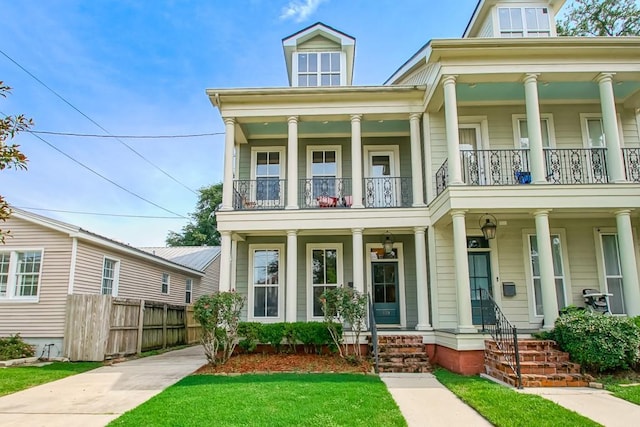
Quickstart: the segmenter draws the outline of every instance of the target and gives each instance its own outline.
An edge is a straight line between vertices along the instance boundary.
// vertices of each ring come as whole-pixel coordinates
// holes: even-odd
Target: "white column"
[[[444,77],[443,82],[445,110],[446,137],[447,143],[449,185],[459,185],[463,184],[461,170],[461,162],[459,142],[459,130],[457,106],[456,87],[456,76],[450,75]]]
[[[223,194],[221,210],[233,210],[233,153],[235,145],[235,119],[230,117],[224,118],[225,128],[225,142],[223,184]]]
[[[364,258],[363,251],[364,253],[363,240],[363,228],[356,228],[351,230],[352,232],[353,254],[353,279],[354,289],[362,293],[365,293],[364,272]]]
[[[227,231],[221,231],[221,243],[220,266],[219,287],[219,291],[222,292],[230,291],[231,287],[231,239],[231,232]]]
[[[362,115],[357,114],[355,115],[351,115],[351,144],[352,166],[352,183],[353,201],[352,208],[363,208],[363,186],[362,163],[362,152],[361,129],[361,123]]]
[[[286,283],[285,318],[287,322],[295,322],[297,319],[297,286],[298,282],[297,273],[297,230],[287,230],[286,265]]]
[[[606,154],[608,174],[612,182],[622,182],[626,181],[623,165],[621,145],[617,122],[617,118],[612,80],[614,74],[610,73],[602,73],[596,79],[599,86],[603,125],[607,150]]]
[[[466,236],[465,211],[458,210],[451,213],[453,221],[453,234],[454,256],[458,320],[458,332],[478,332],[473,326],[472,318],[471,295],[470,289],[467,248]]]
[[[432,328],[429,322],[429,309],[428,292],[426,258],[425,227],[414,227],[416,266],[417,297],[418,323],[416,326],[416,330],[431,330]]]
[[[411,153],[412,184],[413,200],[412,207],[420,207],[424,206],[423,185],[422,154],[421,150],[420,127],[420,113],[412,113],[410,116],[410,131]]]
[[[630,210],[620,210],[615,212],[616,218],[618,240],[623,287],[623,292],[626,314],[631,317],[640,316],[640,290],[636,257],[636,251],[634,247],[633,233],[630,216]]]
[[[539,210],[534,212],[536,228],[536,234],[542,298],[544,319],[544,329],[552,329],[559,314],[558,310],[557,295],[555,283],[555,276],[553,264],[552,247],[548,217],[549,210]]]
[[[288,123],[288,134],[287,157],[287,200],[286,209],[298,209],[298,137],[298,116],[292,116],[287,119]]]
[[[537,74],[526,74],[524,81],[527,125],[529,143],[529,153],[532,182],[535,184],[547,184],[546,175],[544,154],[542,138],[541,121],[539,107],[539,101],[537,83]]]
[[[236,288],[237,261],[237,255],[238,241],[232,238],[231,243],[231,259],[230,264],[231,268],[230,275],[230,281],[231,285],[230,286],[231,290],[235,290]]]

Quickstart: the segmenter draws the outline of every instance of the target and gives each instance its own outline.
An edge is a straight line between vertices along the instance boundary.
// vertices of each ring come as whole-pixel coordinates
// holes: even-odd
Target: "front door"
[[[492,294],[490,260],[490,252],[468,252],[468,258],[469,278],[471,295],[472,321],[474,325],[481,325],[483,322],[483,308],[482,293]],[[484,319],[486,324],[493,319]],[[490,312],[485,308],[484,313],[485,315]],[[484,306],[486,306],[486,295],[485,300]]]
[[[374,304],[373,304],[375,319],[377,324],[400,324],[399,303],[398,280],[398,261],[387,262],[372,262],[372,283]]]

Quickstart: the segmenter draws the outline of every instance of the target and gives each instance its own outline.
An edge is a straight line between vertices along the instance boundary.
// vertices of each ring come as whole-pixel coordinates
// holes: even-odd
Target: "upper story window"
[[[298,64],[297,73],[297,86],[304,87],[327,86],[341,86],[341,52],[323,52],[317,53],[311,52],[297,53]]]
[[[502,7],[498,9],[500,36],[513,38],[526,37],[549,37],[551,33],[549,13],[547,7],[516,7],[512,8]]]
[[[28,251],[12,251],[0,252],[0,299],[16,299],[37,300],[39,291],[42,260],[42,250],[30,250]]]

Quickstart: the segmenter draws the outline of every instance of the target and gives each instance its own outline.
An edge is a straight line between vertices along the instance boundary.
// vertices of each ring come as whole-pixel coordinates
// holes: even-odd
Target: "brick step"
[[[569,362],[569,357],[568,353],[557,351],[558,350],[544,352],[540,352],[529,350],[524,351],[520,350],[519,354],[521,362],[545,362],[560,363]],[[488,359],[502,361],[500,360],[505,360],[504,352],[497,350],[495,351],[489,351],[485,352],[486,358]]]
[[[418,344],[423,345],[423,340],[421,336],[378,336],[378,345],[393,344],[399,345],[402,344]]]
[[[383,362],[398,363],[412,364],[417,363],[428,363],[429,361],[428,357],[391,357],[379,356],[378,360]]]
[[[420,357],[427,357],[427,353],[423,351],[409,352],[400,352],[394,351],[390,352],[386,351],[378,351],[379,358],[380,357],[409,357],[413,358]]]
[[[417,345],[413,346],[405,345],[385,345],[381,346],[378,346],[378,352],[381,353],[395,354],[402,353],[424,353],[425,348],[424,345]]]
[[[557,350],[555,341],[549,340],[518,340],[518,347],[520,351],[550,351]],[[485,340],[485,349],[493,351],[500,351],[496,342],[492,340]]]
[[[394,373],[427,373],[432,371],[432,367],[428,362],[424,362],[411,364],[400,363],[386,362],[379,362],[378,364],[379,372]]]

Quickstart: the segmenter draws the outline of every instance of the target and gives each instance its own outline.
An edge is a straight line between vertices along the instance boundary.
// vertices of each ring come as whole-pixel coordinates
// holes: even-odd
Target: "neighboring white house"
[[[13,208],[13,214],[2,226],[2,230],[9,230],[10,234],[0,249],[0,337],[18,333],[29,343],[37,346],[36,355],[40,355],[44,345],[51,344],[50,353],[52,357],[62,355],[67,299],[68,294],[103,294],[184,305],[205,294],[218,290],[219,264],[219,247],[150,248],[153,254],[87,231],[76,226],[39,215]]]
[[[552,327],[560,308],[572,304],[583,306],[582,289],[591,288],[610,293],[613,314],[640,315],[638,212],[640,202],[640,38],[557,37],[554,19],[564,0],[480,0],[461,39],[430,40],[381,86],[352,86],[355,38],[318,22],[282,40],[291,87],[267,88],[208,89],[211,103],[220,110],[226,128],[223,203],[216,217],[222,241],[220,289],[234,289],[248,296],[245,319],[264,322],[321,319],[319,296],[328,287],[351,286],[372,296],[378,327],[421,335],[440,355],[438,363],[462,373],[481,370],[483,342],[479,304],[483,290],[492,295],[509,320],[523,331]],[[481,229],[488,222],[495,227],[495,238],[486,239]]]

